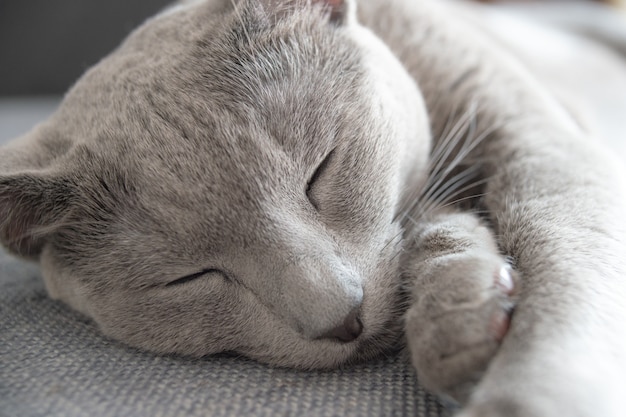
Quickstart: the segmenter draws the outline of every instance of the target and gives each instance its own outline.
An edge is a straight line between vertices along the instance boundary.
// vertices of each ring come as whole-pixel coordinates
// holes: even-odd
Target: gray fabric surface
[[[403,355],[397,354],[368,363],[330,372],[303,372],[273,368],[241,358],[222,356],[199,360],[177,357],[164,357],[134,350],[100,335],[92,322],[64,305],[47,297],[37,266],[9,257],[0,250],[0,417],[145,416],[399,416],[436,417],[447,414],[436,400],[418,387],[414,373]],[[54,108],[54,100],[12,103],[0,99],[0,142],[21,133]]]

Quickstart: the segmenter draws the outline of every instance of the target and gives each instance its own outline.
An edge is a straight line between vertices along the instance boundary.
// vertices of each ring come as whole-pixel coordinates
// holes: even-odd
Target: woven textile
[[[64,305],[48,298],[37,267],[11,258],[0,252],[0,416],[15,417],[134,416],[138,417],[211,416],[401,416],[438,417],[447,414],[436,400],[417,386],[415,376],[404,355],[400,354],[345,369],[326,372],[304,372],[272,368],[246,359],[222,356],[198,360],[176,357],[164,357],[134,350],[100,335],[93,323]]]

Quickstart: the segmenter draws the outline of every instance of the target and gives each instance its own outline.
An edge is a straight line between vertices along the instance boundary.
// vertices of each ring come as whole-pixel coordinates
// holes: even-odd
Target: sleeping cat
[[[180,3],[141,26],[117,50],[85,74],[68,93],[56,114],[27,135],[0,149],[0,239],[13,254],[38,259],[49,294],[92,318],[105,334],[146,350],[202,356],[230,350],[270,364],[308,369],[328,368],[374,356],[406,342],[421,382],[429,389],[465,404],[462,416],[620,416],[626,384],[626,229],[626,202],[620,165],[598,146],[561,105],[512,58],[471,23],[465,11],[445,2],[409,0],[316,0],[207,0]]]

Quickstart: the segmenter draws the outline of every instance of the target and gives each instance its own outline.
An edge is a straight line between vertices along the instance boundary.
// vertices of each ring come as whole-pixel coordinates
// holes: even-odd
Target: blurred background
[[[49,114],[58,103],[59,98],[85,70],[115,48],[126,35],[148,17],[163,9],[172,0],[29,0],[25,1],[11,0],[0,0],[0,142],[18,135]],[[559,0],[517,0],[524,3],[539,2],[554,2]],[[607,3],[624,4],[626,0],[606,0]],[[588,2],[597,0],[563,0],[570,3],[576,1]],[[484,2],[493,2],[496,0],[480,0]]]
[[[172,0],[108,0],[104,1],[66,0],[32,0],[24,1],[0,0],[0,96],[43,95],[60,95],[89,67],[114,48],[130,31],[141,23],[145,18],[155,14]]]
[[[83,72],[112,50],[137,26],[146,18],[154,14],[173,1],[169,0],[54,0],[0,0],[0,143],[24,133],[36,123],[46,118],[56,107],[61,96]]]
[[[62,94],[85,70],[118,45],[123,38],[146,18],[156,13],[173,0],[59,0],[55,1],[45,0],[0,0],[0,96],[49,95]],[[483,2],[494,2],[494,0],[483,0]],[[531,1],[519,0],[527,3]],[[578,0],[564,0],[570,2]]]

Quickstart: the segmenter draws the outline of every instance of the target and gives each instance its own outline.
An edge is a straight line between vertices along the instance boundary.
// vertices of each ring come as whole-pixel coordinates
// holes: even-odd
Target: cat
[[[419,379],[431,391],[464,404],[460,416],[620,416],[626,379],[626,330],[625,197],[621,166],[515,59],[471,23],[465,12],[452,3],[422,0],[204,0],[180,3],[144,23],[115,51],[89,71],[68,92],[55,114],[28,134],[0,148],[0,240],[11,253],[39,261],[48,293],[93,319],[104,334],[148,351],[200,356],[229,351],[271,364],[304,369],[329,368],[374,357],[406,343]]]

